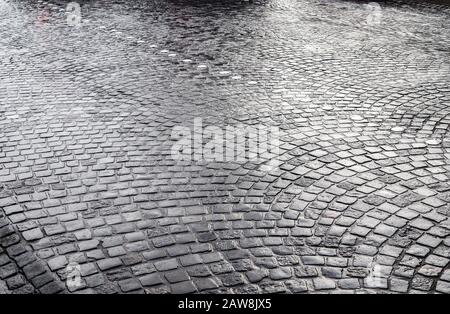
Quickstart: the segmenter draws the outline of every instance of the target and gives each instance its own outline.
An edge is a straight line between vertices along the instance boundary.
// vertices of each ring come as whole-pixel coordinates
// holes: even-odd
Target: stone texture
[[[442,49],[450,44],[449,8],[441,5],[398,0],[381,10],[386,23],[377,24],[370,11],[357,2],[301,1],[254,1],[251,5],[238,1],[196,7],[184,1],[91,1],[82,4],[81,28],[68,26],[64,4],[25,0],[15,14],[2,15],[0,26],[2,51],[0,58],[0,293],[153,293],[338,292],[449,293],[450,230],[449,131],[450,120],[449,55]],[[258,160],[228,160],[176,161],[171,154],[176,127],[191,126],[195,118],[202,118],[203,127],[254,126],[280,128],[278,154],[263,153]]]

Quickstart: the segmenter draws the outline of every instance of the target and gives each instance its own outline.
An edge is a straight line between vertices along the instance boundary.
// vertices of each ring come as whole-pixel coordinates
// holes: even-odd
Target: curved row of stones
[[[364,5],[356,3],[284,0],[249,3],[223,3],[176,4],[140,1],[101,1],[83,5],[82,27],[72,28],[65,23],[64,7],[56,2],[11,1],[19,11],[0,22],[0,32],[11,35],[2,37],[0,109],[0,209],[0,292],[157,293],[227,293],[308,292],[358,293],[381,292],[404,293],[450,292],[450,207],[448,126],[450,122],[449,56],[446,52],[450,39],[449,8],[434,5],[409,6],[400,1],[383,9],[384,24],[366,26]],[[272,125],[281,128],[281,144],[274,168],[273,155],[256,162],[175,162],[170,156],[172,127],[189,124],[200,116],[204,125]],[[78,286],[66,285],[68,264],[80,265],[81,281]]]

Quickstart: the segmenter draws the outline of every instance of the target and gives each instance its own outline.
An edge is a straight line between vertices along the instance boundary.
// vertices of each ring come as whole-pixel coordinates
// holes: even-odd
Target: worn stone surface
[[[227,1],[90,1],[82,5],[80,26],[72,26],[60,1],[0,1],[0,293],[52,293],[89,291],[95,293],[202,293],[245,292],[270,293],[343,292],[449,293],[450,227],[449,135],[450,115],[450,12],[448,6],[395,0],[381,6],[381,14],[371,12],[365,3],[317,0]],[[195,118],[202,118],[204,126],[264,125],[281,128],[279,156],[267,155],[257,162],[218,161],[178,162],[171,157],[173,127],[192,124]]]

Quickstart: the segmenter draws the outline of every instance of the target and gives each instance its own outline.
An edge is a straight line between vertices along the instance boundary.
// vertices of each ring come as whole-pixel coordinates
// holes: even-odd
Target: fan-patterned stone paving
[[[92,1],[82,5],[81,27],[72,27],[66,23],[65,4],[60,1],[1,1],[0,40],[0,293],[450,293],[450,206],[449,156],[450,94],[449,78],[450,8],[445,5],[396,1],[382,4],[381,19],[374,22],[366,3],[316,0],[281,0],[253,2]],[[258,162],[176,162],[171,155],[173,128],[195,120],[202,117],[204,126],[264,125],[280,127],[280,153],[274,168],[272,155]],[[80,281],[76,286],[67,284],[68,265],[78,265]]]

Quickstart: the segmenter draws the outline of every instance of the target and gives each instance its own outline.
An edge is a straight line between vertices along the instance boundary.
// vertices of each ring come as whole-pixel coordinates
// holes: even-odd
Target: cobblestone
[[[80,27],[68,26],[65,8],[60,1],[32,1],[0,0],[0,87],[0,293],[251,293],[341,293],[350,292],[449,293],[450,233],[450,137],[450,60],[447,52],[450,41],[450,7],[443,5],[399,0],[381,4],[381,23],[371,24],[366,4],[357,2],[310,0],[201,1],[197,3],[113,0],[82,2]],[[277,156],[269,154],[259,161],[244,160],[176,162],[171,156],[173,127],[193,124],[195,118],[202,118],[204,127],[251,126],[279,127],[280,147]],[[71,286],[70,278],[81,276],[79,286]]]

